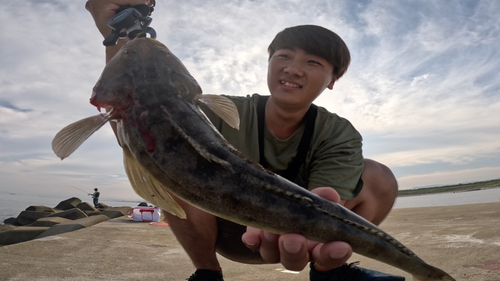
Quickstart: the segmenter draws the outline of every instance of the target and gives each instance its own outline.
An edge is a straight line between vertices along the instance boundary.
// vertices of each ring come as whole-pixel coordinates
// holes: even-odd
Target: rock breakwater
[[[97,208],[86,202],[82,202],[78,197],[73,197],[62,201],[56,207],[38,206],[29,206],[16,217],[9,218],[5,220],[3,225],[0,225],[0,246],[8,245],[59,234],[72,231],[91,226],[98,223],[111,219],[127,215],[132,208],[128,206],[120,207],[112,207],[102,203],[97,204]]]

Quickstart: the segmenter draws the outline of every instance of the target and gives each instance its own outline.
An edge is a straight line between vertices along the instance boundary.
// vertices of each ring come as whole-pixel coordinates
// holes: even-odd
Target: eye
[[[317,65],[321,66],[322,65],[319,61],[313,60],[309,60],[308,63],[311,64]]]

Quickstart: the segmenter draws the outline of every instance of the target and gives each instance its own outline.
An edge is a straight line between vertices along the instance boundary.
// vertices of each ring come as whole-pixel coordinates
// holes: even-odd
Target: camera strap
[[[317,115],[317,106],[312,103],[304,118],[305,124],[305,128],[298,147],[296,155],[282,175],[285,178],[292,181],[296,178],[299,169],[304,162],[306,158],[310,145],[314,131],[315,120]],[[265,117],[265,106],[269,97],[270,96],[260,96],[258,102],[257,108],[258,124],[258,136],[260,159],[260,164],[267,169],[268,164],[265,158],[264,149],[264,139]]]

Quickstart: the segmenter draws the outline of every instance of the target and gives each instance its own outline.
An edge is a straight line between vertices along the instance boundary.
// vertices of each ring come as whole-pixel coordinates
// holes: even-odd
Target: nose
[[[291,61],[286,67],[285,65],[284,72],[285,72],[293,76],[297,76],[300,77],[304,75],[303,67],[302,66],[299,62],[293,61]]]

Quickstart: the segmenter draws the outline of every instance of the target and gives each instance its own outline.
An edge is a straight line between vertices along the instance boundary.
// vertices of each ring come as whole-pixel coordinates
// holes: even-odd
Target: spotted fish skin
[[[110,118],[118,122],[118,135],[125,154],[125,166],[134,189],[147,200],[156,200],[161,207],[170,203],[166,191],[205,211],[233,222],[277,233],[299,233],[311,240],[322,242],[341,241],[349,243],[355,252],[394,266],[412,274],[415,280],[426,281],[454,281],[447,273],[424,262],[405,246],[376,226],[342,206],[322,198],[295,184],[265,169],[245,157],[231,146],[213,127],[197,106],[205,95],[201,95],[201,88],[180,61],[162,44],[151,38],[138,38],[125,45],[115,57],[109,62],[94,89],[91,104],[111,110]]]

